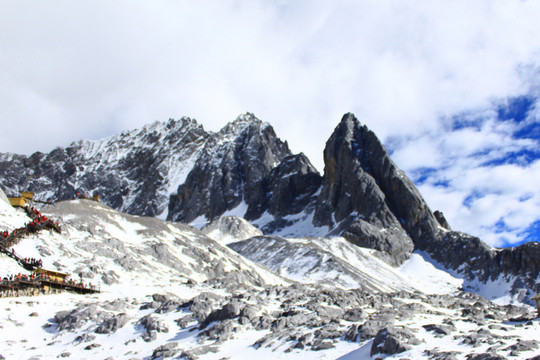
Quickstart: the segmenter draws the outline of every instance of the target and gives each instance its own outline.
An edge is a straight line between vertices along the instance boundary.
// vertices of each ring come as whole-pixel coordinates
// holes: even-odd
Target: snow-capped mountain
[[[84,140],[72,143],[68,148],[57,148],[48,154],[34,153],[29,157],[13,154],[0,154],[1,184],[8,194],[16,196],[20,190],[29,190],[35,193],[37,199],[55,201],[73,199],[77,192],[90,196],[94,193],[99,194],[103,202],[116,209],[131,214],[154,216],[160,215],[166,216],[169,194],[185,181],[186,176],[209,136],[195,121],[187,118],[162,123],[158,122],[153,124],[104,139],[95,141]]]
[[[393,162],[376,135],[364,126],[351,114],[345,114],[328,140],[324,153],[325,172],[321,176],[303,154],[291,154],[287,144],[278,138],[271,126],[248,112],[215,133],[207,132],[193,120],[186,118],[151,125],[98,141],[79,141],[64,149],[58,148],[47,154],[36,153],[29,157],[11,154],[0,154],[0,183],[11,195],[22,189],[36,192],[36,199],[69,200],[79,191],[89,194],[97,192],[104,203],[117,210],[131,214],[149,216],[202,226],[224,215],[238,215],[254,225],[267,236],[279,236],[283,238],[251,237],[235,247],[247,257],[255,256],[267,266],[276,269],[288,253],[300,253],[291,249],[306,247],[303,242],[286,240],[293,238],[325,237],[329,240],[309,241],[312,251],[319,253],[315,258],[336,250],[324,243],[343,238],[361,248],[366,248],[392,267],[402,266],[414,252],[463,280],[463,287],[494,298],[517,296],[524,301],[537,289],[540,266],[540,244],[528,243],[517,248],[493,249],[475,238],[451,229],[441,212],[433,213],[412,182]],[[282,247],[265,246],[264,239],[276,242],[286,241]],[[256,249],[260,253],[250,255],[242,249]],[[336,258],[335,264],[348,265]]]
[[[186,118],[153,124],[101,140],[75,142],[66,149],[58,148],[48,154],[36,153],[29,157],[11,154],[0,154],[0,183],[11,195],[23,189],[35,192],[37,199],[63,200],[72,198],[76,192],[98,193],[104,203],[117,210],[131,214],[150,216],[202,226],[224,215],[237,215],[257,226],[264,234],[298,238],[328,236],[344,238],[355,245],[375,250],[378,256],[392,266],[400,266],[414,251],[465,280],[464,287],[483,293],[483,288],[499,284],[498,298],[507,292],[525,298],[536,290],[540,268],[540,246],[536,243],[529,243],[513,249],[492,249],[476,238],[451,230],[441,212],[432,212],[412,182],[394,163],[377,137],[351,114],[345,114],[328,141],[324,153],[325,168],[322,177],[303,154],[291,154],[287,144],[279,139],[270,125],[247,113],[215,133],[207,132],[193,120]]]

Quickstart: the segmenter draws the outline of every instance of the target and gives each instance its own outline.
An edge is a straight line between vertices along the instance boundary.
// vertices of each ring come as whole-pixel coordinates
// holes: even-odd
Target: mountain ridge
[[[38,197],[51,197],[55,200],[71,199],[77,191],[98,192],[105,203],[118,210],[133,214],[159,217],[174,221],[190,222],[202,220],[206,222],[235,211],[269,235],[275,234],[305,236],[342,236],[356,245],[374,249],[380,257],[393,266],[399,266],[415,251],[424,251],[433,259],[450,270],[457,271],[472,284],[476,280],[483,283],[502,277],[511,284],[512,291],[533,293],[538,282],[540,251],[535,244],[496,252],[476,238],[451,230],[441,214],[432,212],[412,181],[395,165],[380,140],[350,112],[344,115],[326,144],[324,174],[320,175],[304,154],[291,154],[287,143],[279,139],[271,125],[258,119],[252,114],[246,113],[216,132],[207,132],[194,120],[187,118],[152,124],[98,141],[76,141],[66,149],[58,148],[47,154],[36,153],[30,156],[0,154],[1,185],[13,193],[19,189],[36,191]]]

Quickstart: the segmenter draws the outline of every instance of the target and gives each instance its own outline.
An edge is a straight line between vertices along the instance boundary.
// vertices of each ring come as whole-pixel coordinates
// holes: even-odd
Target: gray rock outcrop
[[[385,327],[378,331],[373,341],[370,354],[372,356],[380,354],[394,355],[411,349],[411,344],[417,345],[419,341],[409,329],[401,327],[395,327],[391,326],[389,327]]]

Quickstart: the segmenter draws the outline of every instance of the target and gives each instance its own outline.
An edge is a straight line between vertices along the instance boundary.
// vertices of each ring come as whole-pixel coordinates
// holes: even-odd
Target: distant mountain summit
[[[73,199],[78,192],[90,195],[98,192],[102,201],[115,209],[131,214],[153,216],[163,215],[167,208],[170,191],[185,181],[186,171],[194,162],[209,136],[196,121],[188,118],[159,122],[96,141],[81,140],[73,143],[66,148],[57,148],[47,154],[36,152],[29,157],[11,154],[0,154],[0,170],[3,175],[0,181],[7,193],[15,194],[22,190],[29,190],[36,193],[36,198],[43,200],[50,199],[54,201]]]
[[[328,236],[342,236],[358,246],[376,250],[377,255],[395,267],[408,259],[413,251],[421,251],[439,264],[467,279],[469,285],[479,287],[489,281],[504,282],[508,291],[531,293],[537,285],[537,275],[540,270],[540,246],[536,243],[529,243],[517,248],[497,250],[468,235],[452,230],[440,211],[432,212],[411,180],[394,163],[376,135],[349,113],[344,115],[327,142],[324,152],[324,175],[319,174],[304,154],[292,154],[286,142],[279,139],[271,125],[247,112],[217,132],[207,132],[194,120],[187,118],[159,122],[97,141],[78,141],[65,148],[58,148],[47,154],[37,153],[28,156],[0,153],[0,185],[12,194],[24,189],[35,192],[37,199],[63,200],[72,198],[78,192],[99,194],[103,202],[115,209],[131,214],[159,217],[168,220],[203,225],[224,215],[236,215],[244,218],[268,235],[279,235],[287,237]],[[251,248],[247,238],[243,248]]]

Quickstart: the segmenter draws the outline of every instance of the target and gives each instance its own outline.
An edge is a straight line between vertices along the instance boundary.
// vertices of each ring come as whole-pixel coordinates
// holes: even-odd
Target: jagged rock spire
[[[325,225],[335,228],[334,232],[341,233],[352,242],[386,252],[398,263],[406,259],[412,251],[416,241],[420,241],[425,233],[437,232],[437,222],[427,205],[410,179],[393,163],[384,147],[373,132],[360,124],[352,113],[345,114],[327,143],[324,152],[325,169],[322,188],[313,222],[318,226]]]

